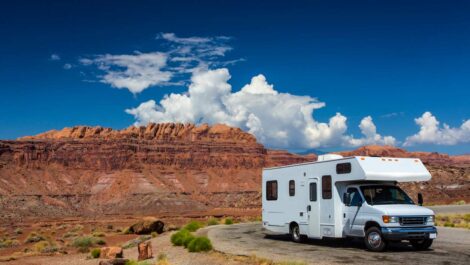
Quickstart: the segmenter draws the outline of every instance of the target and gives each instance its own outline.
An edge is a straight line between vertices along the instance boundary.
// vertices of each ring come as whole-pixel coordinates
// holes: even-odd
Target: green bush
[[[151,237],[153,238],[157,237],[158,233],[154,231],[154,232],[151,233]]]
[[[188,246],[188,250],[191,252],[196,252],[207,251],[212,250],[212,245],[210,241],[207,237],[196,237],[190,242]]]
[[[192,240],[195,239],[195,236],[190,233],[183,239],[183,246],[186,248],[188,248],[189,245]]]
[[[53,243],[48,241],[40,241],[34,245],[34,250],[39,253],[53,253],[58,251],[59,250],[57,246]]]
[[[191,232],[195,232],[196,231],[203,226],[200,222],[196,221],[191,221],[191,222],[187,224],[184,228],[185,229]]]
[[[219,220],[215,218],[210,218],[207,222],[207,224],[208,226],[217,225],[219,224]]]
[[[100,257],[101,251],[101,249],[99,248],[94,248],[93,250],[92,248],[91,254],[90,252],[92,258],[96,259]]]
[[[20,228],[16,228],[14,231],[14,233],[18,235],[23,233],[22,229]]]
[[[190,236],[190,232],[188,230],[184,229],[182,229],[175,233],[171,236],[171,242],[176,246],[183,246],[186,237]]]
[[[226,218],[225,220],[225,224],[228,225],[230,225],[234,223],[232,218]]]

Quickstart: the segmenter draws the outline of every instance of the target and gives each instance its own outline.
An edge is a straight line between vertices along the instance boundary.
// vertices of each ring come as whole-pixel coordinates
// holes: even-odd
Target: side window
[[[350,204],[350,206],[359,206],[359,201],[360,203],[361,199],[359,192],[356,188],[349,188],[346,192],[350,194],[351,201]]]
[[[351,173],[351,163],[340,163],[336,165],[336,173],[339,174],[344,174]]]
[[[322,177],[322,198],[325,199],[331,199],[332,197],[332,183],[331,176],[327,175]]]
[[[278,188],[277,181],[267,181],[266,184],[266,199],[269,200],[277,200],[278,194]]]
[[[294,180],[290,180],[289,183],[289,196],[295,196],[295,182]]]
[[[315,183],[310,183],[309,187],[310,193],[310,201],[317,201],[317,184]]]

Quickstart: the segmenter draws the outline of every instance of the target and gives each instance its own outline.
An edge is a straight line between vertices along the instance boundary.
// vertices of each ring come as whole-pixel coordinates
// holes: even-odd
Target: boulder
[[[117,259],[104,260],[99,262],[99,265],[125,265],[130,260],[121,258],[115,258]]]
[[[120,247],[103,247],[102,249],[101,247],[100,258],[105,259],[112,259],[123,258],[123,249]]]
[[[153,257],[151,242],[143,242],[138,244],[138,261],[149,259]]]
[[[155,218],[151,217],[148,217],[130,226],[128,230],[130,233],[139,234],[149,234],[153,232],[157,232],[159,234],[163,233],[164,229],[164,223],[161,221]]]

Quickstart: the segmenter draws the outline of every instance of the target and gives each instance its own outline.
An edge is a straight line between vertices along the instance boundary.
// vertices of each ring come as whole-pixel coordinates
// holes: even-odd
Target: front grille
[[[400,217],[399,220],[400,224],[403,225],[422,225],[426,223],[426,217]]]

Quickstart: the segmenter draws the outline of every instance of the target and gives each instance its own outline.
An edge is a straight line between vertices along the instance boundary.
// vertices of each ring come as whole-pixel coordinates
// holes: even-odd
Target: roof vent
[[[319,155],[317,159],[317,161],[326,161],[339,159],[343,158],[343,156],[336,154],[326,154],[324,155]]]

